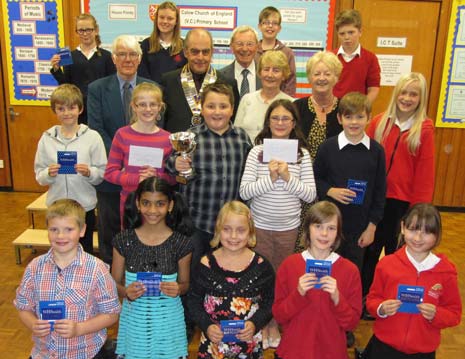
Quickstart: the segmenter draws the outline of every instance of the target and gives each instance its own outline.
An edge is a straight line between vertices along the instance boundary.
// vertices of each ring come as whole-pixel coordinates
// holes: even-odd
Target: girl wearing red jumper
[[[354,330],[359,321],[361,310],[361,286],[359,272],[354,264],[334,252],[342,241],[342,222],[340,212],[336,205],[327,201],[321,201],[312,206],[309,210],[304,221],[304,232],[303,236],[307,248],[304,252],[292,255],[286,259],[278,269],[275,290],[275,301],[272,309],[274,318],[282,327],[283,332],[280,343],[276,351],[276,358],[289,359],[318,358],[337,359],[348,358],[346,346],[346,331]],[[306,273],[306,259],[313,259],[331,261],[331,275],[320,278],[321,288],[314,288],[318,281],[314,273]]]
[[[161,178],[172,184],[176,183],[174,177],[165,172],[164,166],[166,159],[172,152],[172,148],[169,138],[170,133],[158,127],[157,125],[165,106],[162,100],[163,96],[159,87],[151,83],[141,83],[135,87],[132,94],[131,105],[133,116],[131,120],[131,124],[123,127],[117,131],[113,139],[104,176],[106,181],[122,186],[120,198],[120,207],[121,223],[123,223],[124,206],[127,197],[129,193],[136,190],[139,183],[145,179],[153,176]],[[130,146],[138,146],[140,151],[144,148],[159,148],[162,152],[162,159],[160,167],[155,168],[152,164],[140,165],[129,161],[131,157],[131,151],[136,149]]]
[[[384,147],[386,159],[387,189],[383,221],[378,224],[374,243],[366,250],[363,273],[363,283],[364,295],[368,292],[381,251],[385,247],[385,254],[392,254],[398,248],[398,237],[400,230],[400,221],[410,206],[422,202],[428,203],[432,201],[434,186],[434,126],[432,120],[426,116],[427,96],[427,86],[423,74],[412,72],[401,77],[394,89],[387,111],[374,117],[366,131],[369,136],[377,141]]]
[[[435,358],[435,351],[440,343],[440,329],[458,325],[461,318],[461,301],[458,288],[456,267],[443,255],[432,254],[431,250],[439,244],[441,237],[441,221],[439,213],[435,207],[429,204],[416,204],[411,208],[402,222],[401,229],[402,235],[406,245],[393,254],[385,257],[380,261],[376,269],[374,281],[366,300],[367,309],[376,319],[373,329],[374,333],[365,351],[366,358],[381,359],[431,359]],[[418,315],[398,311],[402,301],[396,299],[399,284],[420,286],[424,287],[423,303],[416,305],[419,311]]]

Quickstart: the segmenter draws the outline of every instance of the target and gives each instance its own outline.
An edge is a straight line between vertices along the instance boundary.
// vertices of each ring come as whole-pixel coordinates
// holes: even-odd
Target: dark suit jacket
[[[235,80],[235,75],[234,71],[235,61],[233,61],[233,62],[225,67],[218,70],[218,72],[222,74],[226,79],[237,82],[236,83],[236,85],[238,89],[240,88],[240,84],[238,84],[236,78]],[[258,90],[262,88],[261,80],[256,73],[255,77],[256,85],[256,90]],[[256,66],[256,71],[257,69],[257,64]]]
[[[114,135],[118,129],[126,125],[124,117],[124,113],[119,82],[116,74],[96,80],[90,83],[88,87],[87,110],[88,121],[89,127],[97,131],[102,137],[105,147],[108,156]],[[114,190],[120,187],[104,181],[97,189],[102,190],[104,188],[109,191]],[[156,83],[151,80],[137,76],[136,80],[136,84],[147,82]]]
[[[181,131],[185,131],[191,127],[192,112],[185,97],[181,84],[180,75],[182,68],[174,71],[169,72],[162,75],[161,85],[163,86],[164,100],[167,107],[164,116],[164,121],[163,128],[172,133]],[[226,79],[221,73],[217,72],[217,81],[225,83],[231,86],[233,90],[235,102],[234,109],[233,122],[236,113],[240,97],[237,87],[236,82]]]

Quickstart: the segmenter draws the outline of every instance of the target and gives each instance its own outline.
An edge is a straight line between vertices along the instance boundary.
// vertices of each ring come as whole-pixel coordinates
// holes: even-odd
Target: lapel
[[[116,73],[108,83],[108,87],[106,88],[107,98],[108,107],[106,108],[110,110],[112,119],[119,124],[119,128],[120,127],[125,125],[124,117],[124,113],[119,83]]]

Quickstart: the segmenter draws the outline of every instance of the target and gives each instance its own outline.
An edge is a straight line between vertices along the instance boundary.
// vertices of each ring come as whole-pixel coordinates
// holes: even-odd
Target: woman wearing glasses
[[[76,49],[71,52],[72,64],[63,66],[60,66],[60,54],[55,54],[51,59],[51,73],[59,84],[68,83],[76,85],[81,91],[83,95],[84,104],[84,108],[78,119],[79,123],[87,124],[87,94],[88,84],[95,80],[115,73],[116,69],[113,63],[110,52],[99,47],[101,43],[99,32],[99,28],[95,18],[91,14],[83,13],[76,18],[76,32],[80,39],[80,43]]]
[[[150,36],[142,41],[141,46],[143,54],[141,63],[138,70],[138,74],[142,76],[153,80],[160,84],[162,74],[181,68],[185,65],[187,61],[183,52],[183,41],[180,35],[180,17],[179,10],[174,3],[170,1],[166,1],[159,5],[155,14],[153,25],[153,30]]]
[[[130,124],[118,129],[113,139],[104,176],[107,181],[121,186],[120,208],[121,224],[124,213],[124,204],[129,193],[136,190],[139,183],[145,179],[154,176],[164,179],[171,184],[175,183],[174,177],[165,172],[165,161],[172,151],[172,147],[169,138],[169,132],[159,128],[157,124],[164,109],[162,90],[156,85],[151,83],[141,83],[135,87],[132,93],[131,106],[133,115]]]
[[[243,200],[249,201],[256,229],[257,242],[255,250],[269,260],[276,271],[283,260],[293,252],[300,223],[301,201],[312,202],[316,195],[316,190],[311,161],[305,140],[296,124],[298,113],[292,102],[286,99],[279,99],[271,103],[266,113],[264,125],[262,130],[255,139],[256,146],[249,153],[240,187],[240,195]],[[264,151],[264,139],[286,140],[293,139],[297,140],[297,146],[293,154],[291,149],[283,150],[275,157]],[[280,337],[278,328],[274,320],[263,331],[263,347],[278,347]],[[295,159],[282,160],[277,157],[285,158],[285,151],[288,156],[292,154]],[[287,147],[283,143],[275,146],[281,148]]]

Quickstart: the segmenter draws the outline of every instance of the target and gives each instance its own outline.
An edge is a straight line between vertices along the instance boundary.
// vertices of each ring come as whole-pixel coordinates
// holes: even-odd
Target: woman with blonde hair
[[[337,119],[338,98],[333,95],[333,89],[338,80],[342,70],[342,65],[336,55],[328,51],[316,52],[307,62],[306,67],[307,78],[312,87],[312,95],[294,101],[300,116],[300,120],[298,124],[309,144],[309,148],[312,161],[315,159],[317,151],[321,143],[328,138],[339,134],[343,130]]]
[[[76,17],[76,32],[80,39],[80,43],[75,50],[71,51],[72,64],[63,66],[59,66],[61,58],[59,54],[55,54],[51,59],[51,74],[59,84],[69,83],[77,86],[83,95],[84,107],[82,112],[79,116],[79,123],[87,124],[87,90],[89,83],[100,78],[108,76],[115,73],[116,69],[111,57],[111,53],[103,48],[100,48],[101,42],[99,34],[99,27],[94,16],[87,13],[83,13]]]
[[[367,134],[381,144],[385,149],[387,184],[386,201],[383,220],[378,224],[373,244],[368,248],[365,257],[363,273],[364,295],[368,292],[379,256],[384,246],[386,255],[394,253],[398,246],[398,236],[400,232],[400,221],[410,207],[417,203],[430,203],[433,197],[434,185],[434,126],[432,120],[426,115],[427,97],[427,86],[425,78],[421,73],[411,72],[400,77],[393,91],[391,99],[386,112],[379,114],[373,118],[367,129]]]
[[[183,53],[183,42],[180,32],[180,15],[179,10],[173,2],[169,1],[165,1],[159,5],[155,13],[153,24],[153,30],[150,36],[142,41],[141,46],[143,53],[141,63],[138,70],[138,74],[142,76],[153,80],[160,84],[161,77],[164,73],[178,69],[185,65],[187,61]]]
[[[256,137],[263,127],[266,112],[270,104],[276,100],[280,99],[295,100],[280,89],[281,85],[290,75],[290,68],[286,57],[280,50],[268,50],[260,59],[258,65],[258,75],[261,79],[262,85],[261,89],[243,96],[239,104],[239,107],[235,119],[235,125],[241,127],[246,131],[253,142]]]

